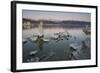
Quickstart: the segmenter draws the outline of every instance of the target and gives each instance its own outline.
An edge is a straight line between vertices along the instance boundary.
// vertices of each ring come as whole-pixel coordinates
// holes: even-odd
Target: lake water
[[[82,30],[81,28],[79,29],[80,28],[76,29],[58,28],[48,28],[43,30],[44,38],[45,39],[49,40],[48,42],[42,41],[44,40],[37,42],[33,42],[26,39],[31,37],[35,38],[37,37],[33,37],[33,35],[37,35],[39,32],[38,28],[33,28],[35,29],[29,29],[23,30],[22,36],[23,35],[22,39],[25,40],[23,39],[27,40],[27,43],[23,44],[23,62],[26,63],[31,62],[35,62],[40,61],[38,62],[51,61],[57,61],[72,60],[76,60],[71,58],[73,57],[71,57],[72,52],[70,48],[70,44],[78,44],[78,46],[82,45],[82,41],[86,40],[88,38],[90,39],[90,35],[86,35]],[[78,56],[77,60],[90,59],[90,48],[86,48],[82,47],[80,51],[78,52],[81,53],[80,55],[76,55],[77,58]],[[49,38],[53,37],[57,37],[54,34],[59,32],[64,32],[64,34],[68,34],[68,32],[71,36],[71,37],[67,39],[65,38],[57,40],[51,39]],[[35,55],[31,56],[30,57],[30,53],[33,51],[37,51],[37,53]],[[91,45],[89,44],[88,46],[90,47]],[[90,42],[90,40],[88,41]]]

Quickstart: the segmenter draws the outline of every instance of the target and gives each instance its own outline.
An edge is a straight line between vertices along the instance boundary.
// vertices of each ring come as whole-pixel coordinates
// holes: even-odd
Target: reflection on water
[[[57,28],[50,28],[44,29],[44,31],[42,35],[39,34],[38,28],[33,28],[35,29],[31,29],[23,30],[22,36],[23,34],[23,40],[27,41],[27,43],[23,43],[23,60],[24,64],[26,61],[27,63],[30,62],[36,62],[40,61],[38,62],[49,61],[55,61],[72,60],[78,60],[89,59],[91,58],[90,51],[90,34],[86,35],[81,28],[79,29],[73,29]],[[32,56],[29,55],[31,54]]]

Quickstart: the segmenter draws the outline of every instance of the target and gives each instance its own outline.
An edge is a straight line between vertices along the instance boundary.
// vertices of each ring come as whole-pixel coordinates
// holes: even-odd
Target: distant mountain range
[[[41,21],[42,21],[44,25],[42,26],[47,28],[54,27],[70,27],[68,28],[72,27],[70,28],[75,27],[85,27],[87,24],[90,28],[91,24],[90,26],[91,23],[89,22],[83,21],[69,20],[61,20],[63,21],[59,20],[61,21],[53,20],[35,20],[27,19],[23,18],[23,23],[29,21],[33,24],[33,27],[38,27],[38,25],[40,22]]]

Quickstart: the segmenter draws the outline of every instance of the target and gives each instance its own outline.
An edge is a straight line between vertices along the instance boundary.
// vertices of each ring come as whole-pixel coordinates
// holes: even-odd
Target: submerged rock
[[[71,60],[73,60],[80,59],[80,55],[82,47],[82,44],[75,43],[71,43],[73,44],[70,44],[71,56]]]
[[[37,54],[39,52],[36,50],[34,51],[32,51],[28,54],[31,56],[33,56]]]
[[[23,41],[22,39],[23,45],[27,43],[27,40],[23,39]]]
[[[76,51],[82,48],[82,45],[77,43],[73,43],[71,44],[70,45],[70,49],[73,51],[71,52]]]
[[[33,58],[27,59],[27,62],[39,62],[40,58],[39,57],[35,57]]]
[[[42,61],[46,61],[50,58],[56,54],[54,52],[50,52],[49,55],[42,59]]]

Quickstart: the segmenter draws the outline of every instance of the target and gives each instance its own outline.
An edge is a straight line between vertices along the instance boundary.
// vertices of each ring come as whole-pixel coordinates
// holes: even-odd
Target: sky
[[[71,20],[84,21],[90,22],[91,20],[91,14],[89,13],[85,13],[71,12],[64,12],[50,11],[45,11],[31,10],[23,10],[22,13],[22,18],[26,18],[36,20],[42,20],[40,19],[49,20],[60,20],[58,21],[63,20]]]

